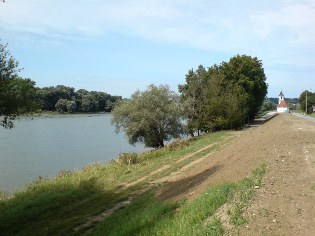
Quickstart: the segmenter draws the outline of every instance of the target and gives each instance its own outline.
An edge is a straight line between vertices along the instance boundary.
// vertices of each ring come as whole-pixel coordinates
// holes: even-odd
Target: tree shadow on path
[[[168,200],[175,199],[184,194],[188,195],[195,187],[199,185],[217,171],[221,169],[221,165],[218,165],[211,167],[193,176],[189,176],[189,177],[172,182],[167,183],[167,186],[162,189],[162,190],[157,196],[158,199],[163,201]]]

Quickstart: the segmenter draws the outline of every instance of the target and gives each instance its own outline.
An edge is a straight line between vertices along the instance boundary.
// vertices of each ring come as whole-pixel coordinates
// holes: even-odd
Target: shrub
[[[139,157],[137,153],[121,153],[118,158],[118,162],[124,164],[129,164],[127,165],[139,163]]]
[[[167,146],[169,150],[179,150],[184,148],[188,146],[189,145],[189,141],[185,140],[178,139],[174,141]]]

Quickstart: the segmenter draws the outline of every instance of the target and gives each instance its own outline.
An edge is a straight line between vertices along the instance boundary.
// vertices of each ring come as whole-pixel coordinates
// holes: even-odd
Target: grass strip
[[[250,200],[251,200],[255,193],[255,188],[259,188],[261,187],[262,179],[266,171],[266,165],[264,164],[254,170],[252,176],[243,180],[238,184],[237,191],[233,198],[232,202],[231,207],[228,212],[230,216],[230,221],[233,225],[238,226],[239,226],[246,223],[248,221],[244,218],[243,213],[244,211],[249,204]]]
[[[213,215],[218,208],[224,204],[234,191],[236,185],[230,184],[225,184],[221,186],[210,187],[207,192],[203,194],[195,200],[191,202],[178,202],[174,203],[170,202],[160,202],[155,199],[153,194],[143,196],[133,203],[130,207],[126,207],[95,227],[91,231],[86,233],[86,235],[171,235],[220,235],[223,231],[221,223],[216,219],[206,224],[203,223],[209,216]]]
[[[244,208],[248,205],[254,194],[255,186],[260,186],[262,178],[266,169],[265,165],[262,165],[253,172],[252,176],[237,183],[227,183],[217,186],[210,186],[205,192],[195,199],[191,201],[169,202],[160,202],[155,199],[153,193],[147,194],[139,198],[126,208],[121,210],[102,222],[96,225],[97,226],[85,234],[88,235],[176,235],[223,235],[225,231],[219,217],[215,217],[215,213],[225,204],[229,204],[232,208],[229,212],[231,222],[236,226],[240,225],[246,221],[242,216]]]

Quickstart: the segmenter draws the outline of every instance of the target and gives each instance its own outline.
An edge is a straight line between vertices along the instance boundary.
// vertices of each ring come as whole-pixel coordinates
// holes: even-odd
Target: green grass
[[[207,223],[207,219],[215,213],[217,209],[225,203],[232,194],[235,187],[232,183],[219,186],[211,187],[204,193],[195,200],[190,202],[179,202],[175,203],[167,202],[160,202],[156,200],[152,194],[140,198],[129,207],[126,208],[113,215],[103,222],[98,224],[94,229],[85,235],[173,235],[221,235],[224,231],[222,225],[217,218]]]
[[[227,203],[231,206],[230,215],[230,219],[233,224],[238,226],[246,222],[242,214],[244,209],[252,198],[254,194],[254,187],[261,183],[261,179],[265,172],[265,166],[263,165],[255,170],[252,176],[238,183],[228,183],[217,186],[211,186],[197,198],[191,201],[169,202],[160,202],[154,198],[152,193],[138,199],[129,206],[121,210],[104,221],[100,223],[90,231],[85,234],[88,235],[166,235],[224,235],[224,229],[219,217],[214,216],[220,207]]]
[[[127,164],[123,161],[113,161],[107,164],[92,164],[79,171],[62,171],[57,177],[50,179],[41,178],[35,181],[22,191],[10,196],[4,192],[0,192],[0,235],[75,235],[79,234],[96,235],[220,235],[224,234],[224,228],[219,218],[213,217],[217,209],[238,195],[239,191],[249,188],[260,183],[257,179],[250,178],[240,183],[227,183],[220,186],[210,186],[208,190],[192,201],[170,202],[157,201],[154,193],[157,187],[152,187],[141,195],[134,195],[134,190],[147,188],[147,181],[166,176],[195,160],[206,156],[210,153],[220,148],[232,139],[227,132],[220,132],[195,138],[186,143],[160,149],[142,154],[132,155],[134,164]],[[75,227],[83,224],[89,217],[97,215],[116,204],[129,198],[133,196],[132,203],[116,212],[106,220],[77,232],[73,231]],[[167,164],[168,168],[129,188],[121,188],[126,184],[148,175],[153,171]],[[176,161],[186,155],[193,153],[210,144],[214,145],[200,152],[194,154],[189,158],[177,163]],[[250,198],[252,194],[249,194],[245,199]],[[238,214],[234,214],[236,219]]]
[[[123,196],[117,194],[110,190],[106,191],[101,189],[94,178],[78,180],[70,177],[66,178],[58,177],[55,181],[49,180],[44,180],[32,185],[27,189],[6,200],[0,201],[0,229],[1,235],[47,235],[66,234],[71,232],[71,227],[77,223],[84,220],[93,213],[97,212],[106,205],[112,204],[124,198]]]
[[[315,191],[315,184],[312,184],[311,189]]]

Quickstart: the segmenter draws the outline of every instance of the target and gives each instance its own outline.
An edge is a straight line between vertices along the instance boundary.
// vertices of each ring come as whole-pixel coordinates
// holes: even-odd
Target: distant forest
[[[111,112],[114,104],[117,100],[122,99],[122,96],[113,96],[104,92],[93,91],[89,91],[84,89],[80,89],[76,91],[73,87],[69,87],[62,85],[53,86],[40,88],[36,88],[35,99],[39,110],[48,111],[57,111],[61,113],[66,112]]]
[[[299,104],[299,98],[285,98],[286,103],[289,104]],[[273,98],[269,98],[267,99],[273,102],[273,103],[278,104],[278,97],[274,97]]]

